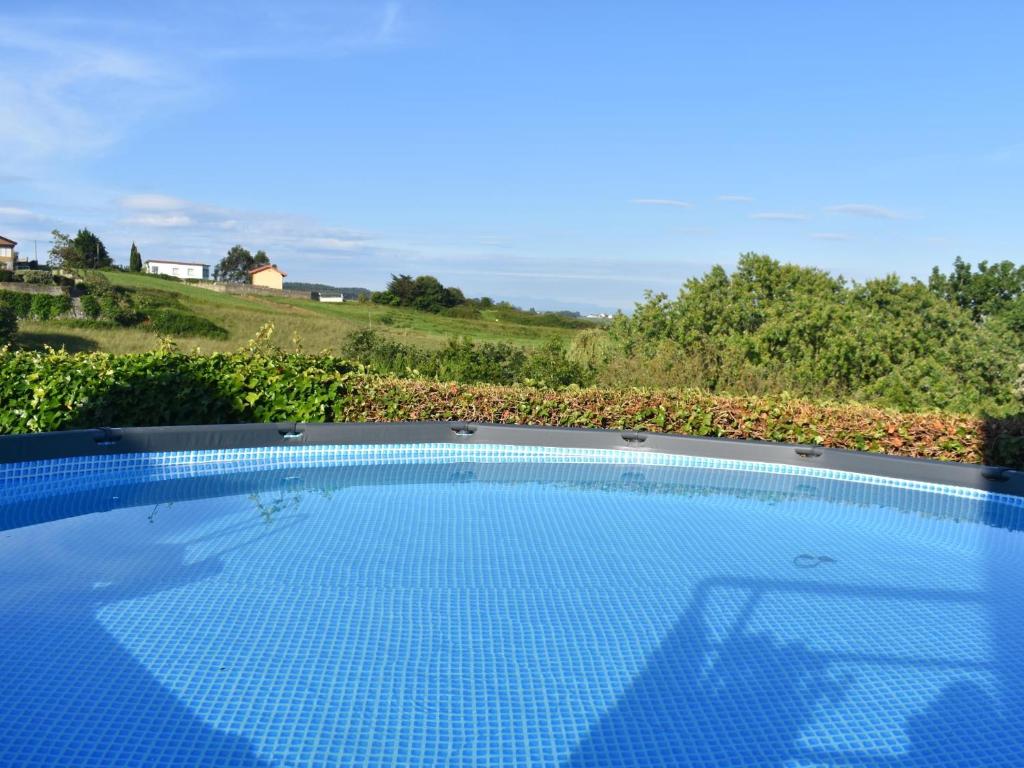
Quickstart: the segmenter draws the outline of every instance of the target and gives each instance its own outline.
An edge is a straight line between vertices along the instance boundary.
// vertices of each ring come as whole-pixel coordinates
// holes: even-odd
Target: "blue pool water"
[[[134,455],[0,466],[0,765],[145,766],[841,766],[881,768],[1024,765],[1024,506],[1020,500],[977,492],[827,472],[641,453],[471,446],[355,446]]]

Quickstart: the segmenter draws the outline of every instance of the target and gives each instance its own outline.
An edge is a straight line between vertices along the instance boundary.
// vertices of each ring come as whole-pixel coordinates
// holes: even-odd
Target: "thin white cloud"
[[[378,40],[383,41],[391,40],[399,23],[401,9],[401,5],[397,2],[389,2],[385,4],[383,15],[377,35]]]
[[[170,228],[191,226],[195,223],[191,217],[185,214],[179,213],[144,213],[126,220],[126,224],[148,227]]]
[[[89,23],[79,20],[0,16],[0,26],[5,30],[0,40],[0,58],[5,62],[0,71],[0,103],[11,105],[0,122],[0,156],[27,160],[66,154],[88,154],[109,146],[147,114],[164,110],[181,88],[172,68],[153,54],[123,41],[113,42]]]
[[[908,218],[905,214],[875,205],[855,203],[848,203],[839,205],[829,206],[825,210],[830,213],[835,213],[869,218],[893,220],[900,220]]]
[[[262,60],[331,58],[394,45],[403,27],[403,8],[400,2],[388,2],[383,4],[333,3],[307,5],[293,4],[285,15],[281,13],[279,4],[273,0],[252,0],[245,5],[245,14],[239,15],[237,9],[210,4],[198,12],[204,17],[203,22],[189,24],[190,29],[209,28],[213,33],[193,35],[193,42],[202,57],[209,60],[257,59]],[[229,37],[214,37],[225,25],[233,31]],[[267,39],[273,39],[275,44],[267,45]]]
[[[185,14],[179,3],[125,5],[115,16],[99,10],[82,15],[48,13],[43,10],[0,13],[0,102],[7,107],[0,123],[0,157],[4,158],[6,173],[20,173],[24,168],[13,167],[15,158],[23,165],[60,156],[91,156],[117,143],[146,120],[199,104],[216,88],[218,59],[309,59],[339,56],[395,45],[404,29],[403,6],[397,2],[292,4],[284,14],[277,0],[249,0],[244,3],[190,4]]]
[[[609,274],[562,272],[530,271],[487,270],[483,269],[474,270],[466,269],[448,269],[445,273],[456,275],[472,275],[511,278],[602,281],[613,279],[617,281],[632,282],[641,284],[650,283],[651,279],[649,276],[619,274]]]
[[[751,219],[773,221],[799,221],[806,220],[808,216],[800,213],[784,212],[760,212],[749,215]]]
[[[693,203],[671,199],[642,198],[632,199],[631,203],[643,205],[668,206],[682,208],[691,208]]]
[[[190,202],[175,197],[159,194],[132,194],[119,199],[119,204],[126,209],[141,211],[173,211],[182,210],[190,206]]]
[[[0,206],[0,217],[5,218],[25,220],[41,220],[45,218],[41,215],[33,211],[23,208],[12,206]]]
[[[116,239],[145,245],[148,253],[168,258],[186,258],[190,260],[217,260],[232,245],[239,243],[253,250],[262,249],[282,262],[310,263],[327,259],[348,259],[355,255],[370,256],[380,252],[381,246],[366,235],[337,227],[327,226],[309,217],[262,211],[232,209],[159,193],[130,194],[117,198],[118,208],[127,214],[107,228]]]
[[[333,251],[352,251],[365,246],[365,241],[357,238],[344,239],[335,237],[311,237],[300,242],[303,244],[318,250]]]
[[[715,199],[724,202],[750,203],[754,201],[754,197],[743,195],[728,194],[724,195],[720,195]]]
[[[852,239],[849,235],[842,233],[831,233],[826,232],[822,233],[813,233],[809,236],[813,239],[827,241],[848,241]]]

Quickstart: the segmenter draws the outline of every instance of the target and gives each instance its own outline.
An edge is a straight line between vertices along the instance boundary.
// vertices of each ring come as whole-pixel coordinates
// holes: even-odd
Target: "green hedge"
[[[205,318],[182,310],[164,307],[152,311],[149,316],[149,329],[162,335],[169,336],[200,337],[223,339],[228,338],[228,331]]]
[[[0,304],[0,348],[13,342],[17,332],[17,318],[13,310],[9,307]]]
[[[73,306],[70,298],[64,295],[39,294],[5,291],[0,291],[0,305],[8,308],[13,311],[16,317],[23,319],[49,320],[69,312]]]
[[[957,414],[907,413],[857,405],[818,404],[799,399],[717,396],[701,391],[602,390],[591,388],[540,389],[522,386],[464,385],[374,375],[335,356],[267,352],[253,345],[238,352],[202,356],[167,350],[131,355],[14,351],[0,352],[0,433],[21,433],[87,427],[290,421],[329,421],[464,420],[487,422],[647,430],[720,437],[760,439],[850,448],[901,455],[1024,467],[1024,418],[989,420]]]

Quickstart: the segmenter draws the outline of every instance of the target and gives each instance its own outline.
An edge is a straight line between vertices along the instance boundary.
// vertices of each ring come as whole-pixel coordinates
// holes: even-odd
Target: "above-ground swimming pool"
[[[806,467],[625,450],[420,442],[384,445],[304,445],[97,455],[0,464],[0,766],[842,766],[872,768],[1024,766],[1024,499],[979,490]]]

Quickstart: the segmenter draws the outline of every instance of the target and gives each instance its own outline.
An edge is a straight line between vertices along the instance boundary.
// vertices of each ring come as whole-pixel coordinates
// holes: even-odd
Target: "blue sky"
[[[265,250],[295,279],[380,288],[391,272],[430,273],[475,295],[502,297],[538,307],[629,308],[646,287],[674,294],[683,280],[750,249],[862,279],[891,271],[918,277],[960,255],[970,261],[1024,258],[1024,64],[1018,37],[1024,26],[1024,2],[632,2],[419,2],[49,3],[4,0],[0,5],[0,232],[19,241],[25,257],[54,229],[94,229],[122,262],[133,239],[145,256],[215,261],[235,242]]]

